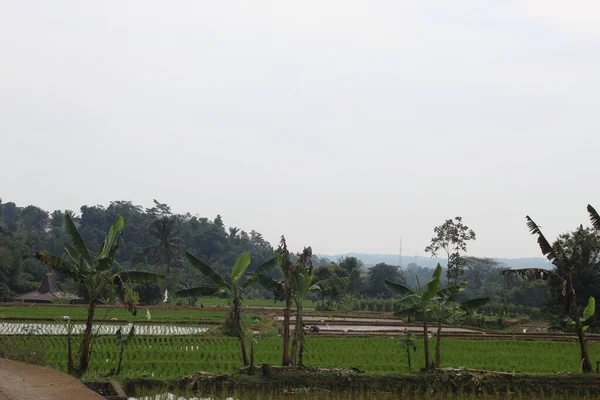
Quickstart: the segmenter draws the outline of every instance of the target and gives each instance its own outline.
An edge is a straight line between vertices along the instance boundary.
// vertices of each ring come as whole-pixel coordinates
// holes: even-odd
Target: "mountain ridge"
[[[367,268],[378,263],[385,263],[394,265],[398,265],[399,259],[399,254],[382,254],[356,253],[352,252],[343,254],[331,255],[318,254],[319,257],[335,261],[341,257],[357,257]],[[545,258],[541,257],[530,257],[510,258],[490,257],[504,264],[509,268],[541,268],[548,269],[552,268],[552,264]],[[425,268],[434,268],[439,262],[442,266],[446,266],[447,258],[436,258],[417,256],[402,256],[401,261],[401,266],[404,267],[411,263],[415,263],[416,258],[416,264]]]

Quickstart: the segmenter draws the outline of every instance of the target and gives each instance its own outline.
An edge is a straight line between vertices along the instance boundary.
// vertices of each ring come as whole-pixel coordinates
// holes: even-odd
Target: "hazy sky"
[[[294,251],[307,244],[322,255],[346,252],[396,253],[402,235],[405,255],[422,254],[435,226],[458,214],[479,236],[470,247],[471,255],[515,257],[540,255],[536,243],[525,227],[525,215],[529,213],[550,237],[588,222],[585,206],[590,202],[600,208],[600,4],[596,1],[348,1],[116,1],[86,2],[5,0],[0,10],[0,197],[22,205],[35,204],[49,210],[71,208],[124,199],[149,207],[153,198],[170,204],[174,211],[212,217],[221,214],[226,224],[261,232],[272,244],[284,233]]]

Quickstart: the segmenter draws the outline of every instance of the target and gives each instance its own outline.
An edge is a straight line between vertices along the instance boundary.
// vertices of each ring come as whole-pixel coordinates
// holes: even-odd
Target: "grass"
[[[244,299],[244,307],[277,308],[284,308],[284,302],[276,302],[272,300],[268,299]],[[204,298],[200,299],[195,303],[199,307],[201,303],[206,307],[228,307],[228,298],[223,298],[213,297],[211,298]],[[303,300],[303,307],[307,309],[311,309],[315,307],[317,303],[311,300]]]
[[[124,308],[97,308],[95,315],[95,319],[116,318],[121,321],[161,323],[173,323],[202,325],[207,324],[216,324],[224,321],[227,311],[216,311],[198,308],[196,309],[182,308],[178,309],[163,309],[153,308],[150,310],[151,320],[147,322],[145,307],[140,307],[135,317]],[[83,306],[79,307],[69,306],[41,306],[33,304],[34,305],[5,306],[0,308],[0,320],[9,318],[14,319],[32,319],[53,320],[67,314],[74,321],[85,321],[87,317],[87,308]],[[245,313],[244,315],[248,324],[255,324],[257,318],[260,322],[265,319],[262,315]]]
[[[241,365],[238,340],[232,338],[218,337],[137,337],[124,353],[123,374],[128,378],[143,378],[170,379],[190,375],[200,371],[231,373],[236,372]],[[534,342],[491,340],[471,340],[445,339],[442,343],[442,367],[464,367],[497,371],[531,373],[579,372],[578,348],[576,343],[540,341]],[[305,347],[304,361],[307,366],[358,368],[366,372],[399,373],[408,371],[406,360],[397,338],[309,338]],[[44,349],[44,365],[66,370],[66,338],[58,336],[48,337],[3,337],[4,348],[22,348],[33,347]],[[89,372],[90,377],[108,376],[117,363],[118,348],[113,337],[99,337],[94,345],[94,352]],[[256,364],[268,363],[277,366],[281,359],[281,337],[259,338],[255,346]],[[412,367],[417,369],[422,366],[422,343],[419,341]],[[600,344],[590,343],[591,359],[600,358]]]

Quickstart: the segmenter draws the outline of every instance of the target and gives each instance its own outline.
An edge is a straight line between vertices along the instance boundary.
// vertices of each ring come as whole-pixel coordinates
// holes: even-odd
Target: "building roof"
[[[12,300],[39,301],[44,301],[51,302],[56,299],[77,300],[81,298],[70,293],[60,291],[57,285],[53,274],[47,273],[38,290],[26,293],[13,297]]]

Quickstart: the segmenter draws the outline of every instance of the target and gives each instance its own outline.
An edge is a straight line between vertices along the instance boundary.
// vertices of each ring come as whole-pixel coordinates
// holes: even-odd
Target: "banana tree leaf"
[[[73,246],[82,257],[91,265],[92,263],[91,257],[87,246],[80,233],[77,229],[69,214],[65,214],[65,230],[72,240]]]
[[[600,230],[600,215],[592,206],[588,204],[587,209],[588,213],[589,213],[592,224],[592,225],[596,230]]]
[[[232,270],[231,275],[232,283],[237,284],[244,273],[250,264],[251,260],[250,257],[250,253],[242,253],[238,258]]]
[[[182,290],[176,291],[175,295],[179,297],[192,297],[213,296],[224,292],[222,289],[216,286],[204,285],[205,286],[200,286]]]
[[[268,272],[272,269],[277,265],[277,258],[273,257],[262,264],[251,272],[254,274],[264,274]]]
[[[427,283],[424,291],[422,295],[422,300],[423,304],[426,304],[438,294],[440,287],[440,280],[442,269],[439,262],[434,272],[431,280]]]
[[[309,291],[317,291],[326,292],[334,290],[340,290],[347,285],[349,281],[349,277],[334,277],[319,281],[314,284],[310,286]]]
[[[409,287],[402,284],[393,282],[385,279],[384,283],[386,287],[390,291],[403,297],[414,293],[414,291]]]
[[[165,279],[165,275],[158,274],[142,271],[123,271],[118,274],[123,281],[125,282],[142,284],[155,283],[162,283]]]
[[[472,311],[486,304],[490,301],[490,297],[482,297],[480,298],[475,298],[467,300],[464,301],[460,303],[460,308],[466,311]]]
[[[118,251],[120,239],[123,235],[124,221],[122,217],[118,216],[115,224],[110,229],[104,241],[102,250],[101,251],[97,258],[99,269],[103,271],[110,269],[113,265],[117,250]]]
[[[583,320],[586,321],[588,320],[595,315],[595,298],[593,297],[589,297],[587,305],[584,310],[583,313]]]
[[[283,298],[284,290],[283,283],[275,280],[265,275],[255,275],[248,281],[246,283],[243,287],[249,286],[253,284],[259,284],[272,293],[273,293],[274,297],[278,300]]]
[[[188,262],[197,269],[204,275],[208,278],[217,286],[223,290],[227,291],[230,289],[230,285],[226,283],[222,277],[215,271],[205,263],[188,252],[185,253]]]
[[[556,259],[556,254],[554,250],[541,231],[540,227],[528,216],[526,216],[527,224],[531,234],[536,235],[538,237],[537,241],[540,248],[542,252],[548,259],[548,260],[552,261]]]
[[[76,280],[81,282],[83,279],[83,275],[81,271],[74,265],[58,257],[46,252],[40,251],[34,251],[33,253],[34,257],[40,261],[44,265],[52,269],[60,272]]]
[[[448,286],[439,290],[438,292],[438,296],[443,299],[447,301],[454,301],[458,294],[463,291],[466,286],[467,282],[467,281],[464,280],[459,283],[460,284]]]
[[[88,262],[83,255],[78,252],[76,248],[66,243],[65,242],[63,248],[68,257],[72,262],[74,264],[78,266],[80,271],[83,275],[88,274],[92,272],[92,266]]]

